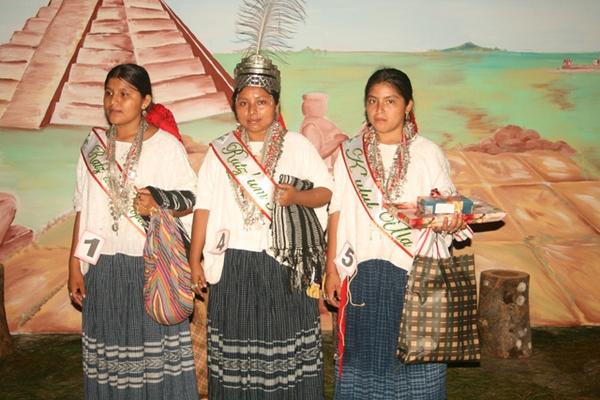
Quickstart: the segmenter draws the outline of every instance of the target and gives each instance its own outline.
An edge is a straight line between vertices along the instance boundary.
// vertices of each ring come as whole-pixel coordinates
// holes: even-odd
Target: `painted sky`
[[[333,50],[365,51],[420,51],[453,47],[469,41],[485,46],[517,51],[550,52],[595,52],[600,50],[600,0],[426,0],[421,1],[383,0],[307,0],[308,17],[304,26],[298,27],[298,32],[292,44],[296,50],[306,47]],[[170,5],[212,52],[227,52],[241,48],[235,41],[235,21],[241,0],[167,0]],[[39,7],[47,4],[49,0],[31,0],[16,2],[12,0],[0,0],[0,44],[8,41],[13,31],[21,28],[27,18],[34,16]]]

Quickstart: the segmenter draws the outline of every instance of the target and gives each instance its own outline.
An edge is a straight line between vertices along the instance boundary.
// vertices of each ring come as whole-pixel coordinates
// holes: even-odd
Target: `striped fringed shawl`
[[[321,284],[324,262],[325,242],[323,230],[314,209],[298,205],[280,206],[275,202],[273,213],[272,224],[272,250],[277,261],[291,267],[290,284],[293,289],[305,290],[313,284]],[[307,180],[303,180],[287,175],[281,175],[278,183],[293,185],[298,191],[313,189],[313,183]]]
[[[163,190],[149,185],[147,188],[150,192],[153,198],[159,207],[176,211],[182,211],[193,208],[195,202],[195,196],[192,191],[182,190]]]

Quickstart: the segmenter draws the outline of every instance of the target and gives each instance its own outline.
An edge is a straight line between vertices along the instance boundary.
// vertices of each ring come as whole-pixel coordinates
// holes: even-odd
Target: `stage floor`
[[[478,367],[451,367],[448,374],[448,399],[455,400],[554,399],[594,400],[600,397],[600,327],[580,327],[576,328],[545,328],[533,330],[533,356],[527,359],[515,360],[504,360],[484,358]],[[28,400],[43,399],[80,400],[82,396],[82,380],[80,338],[76,335],[18,335],[14,337],[16,353],[0,361],[0,392],[3,400]],[[331,399],[333,392],[333,336],[325,333],[326,387],[326,399]]]

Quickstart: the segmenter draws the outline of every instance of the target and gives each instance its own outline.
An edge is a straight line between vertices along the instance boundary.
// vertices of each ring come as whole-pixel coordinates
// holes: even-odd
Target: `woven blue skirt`
[[[335,400],[444,400],[446,396],[446,364],[427,364],[405,365],[400,362],[396,354],[407,275],[406,271],[385,260],[369,260],[358,264],[357,273],[349,284],[349,298],[353,302],[346,307],[346,328],[341,376],[336,374]]]
[[[118,254],[113,256],[101,256],[97,264],[91,267],[84,278],[87,294],[83,304],[83,361],[85,398],[89,400],[163,400],[167,399],[190,400],[198,399],[189,325],[187,321],[171,326],[160,325],[145,313],[143,294],[144,274],[143,258]]]
[[[224,268],[220,281],[211,287],[208,305],[208,339],[209,399],[216,400],[322,400],[324,396],[323,369],[319,312],[316,299],[309,298],[303,291],[291,290],[289,280],[289,268],[281,265],[266,253],[229,249],[225,253]]]

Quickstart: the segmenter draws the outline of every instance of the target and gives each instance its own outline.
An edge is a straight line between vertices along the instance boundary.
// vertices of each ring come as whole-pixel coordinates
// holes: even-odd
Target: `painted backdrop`
[[[394,66],[406,71],[414,83],[417,120],[422,133],[444,146],[451,161],[455,183],[464,194],[479,197],[509,212],[504,224],[486,227],[463,252],[475,252],[478,271],[493,268],[524,270],[531,275],[530,300],[532,324],[564,326],[600,323],[600,179],[600,115],[597,108],[600,95],[600,23],[600,3],[594,0],[504,1],[480,0],[411,2],[386,0],[363,1],[308,1],[306,23],[298,28],[285,64],[280,64],[283,78],[282,110],[288,128],[304,132],[326,158],[339,139],[355,134],[363,120],[362,90],[368,75],[380,66]],[[119,62],[138,62],[151,72],[156,100],[172,108],[183,132],[190,161],[197,170],[210,140],[231,129],[235,122],[229,108],[232,70],[240,57],[235,39],[235,22],[239,1],[155,0],[63,0],[16,2],[0,0],[0,129],[0,260],[6,267],[6,308],[12,332],[67,332],[79,330],[80,314],[70,306],[66,288],[67,257],[72,225],[71,204],[79,146],[92,125],[105,124],[101,110],[102,82],[108,68]]]

